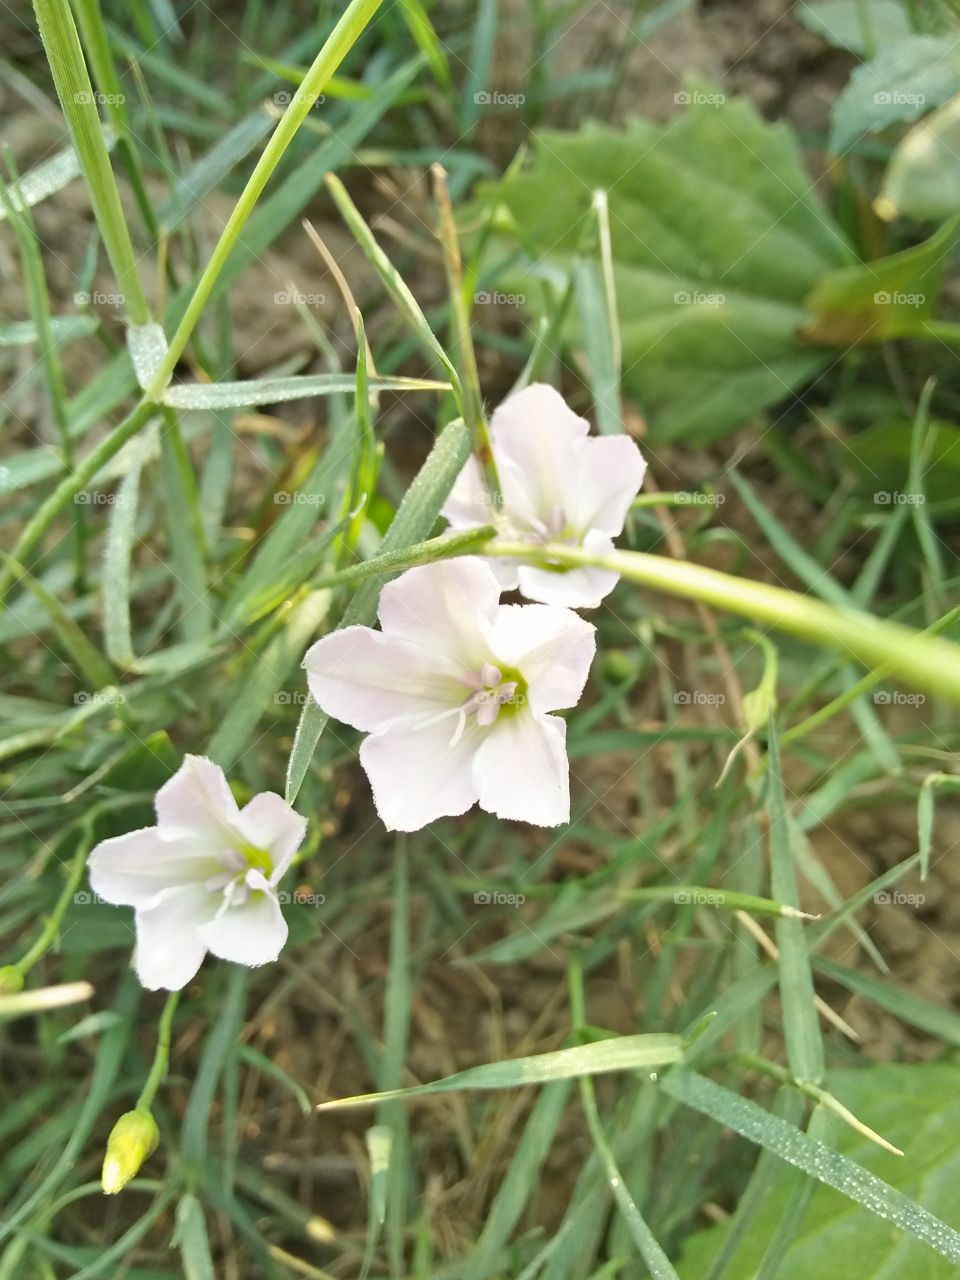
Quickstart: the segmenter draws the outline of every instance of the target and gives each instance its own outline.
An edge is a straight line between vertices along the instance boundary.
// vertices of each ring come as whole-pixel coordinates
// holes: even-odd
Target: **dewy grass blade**
[[[821,1083],[824,1073],[824,1054],[815,1002],[815,993],[806,938],[801,920],[782,916],[776,923],[780,988],[783,1011],[787,1055],[793,1077],[800,1083]],[[797,888],[789,822],[783,785],[775,719],[771,716],[768,729],[768,767],[767,780],[771,877],[772,894],[777,900],[797,909]]]
[[[680,1068],[661,1077],[661,1088],[673,1098],[730,1129],[862,1205],[915,1237],[954,1263],[960,1264],[960,1232],[940,1220],[855,1162],[839,1154],[753,1102],[694,1072]]]
[[[149,309],[141,283],[131,240],[112,168],[96,101],[68,0],[34,0],[34,7],[57,93],[89,192],[98,226],[131,323],[142,324],[149,320]]]
[[[528,1057],[485,1064],[427,1084],[334,1100],[320,1104],[317,1109],[323,1111],[378,1104],[388,1098],[406,1099],[453,1091],[510,1088],[620,1071],[649,1071],[679,1062],[683,1056],[683,1042],[678,1035],[652,1033],[644,1035],[622,1036]]]
[[[293,97],[261,155],[215,247],[195,289],[182,319],[171,339],[167,356],[147,391],[148,399],[156,400],[162,395],[194,329],[225,263],[259,197],[291,142],[329,80],[355,43],[381,4],[383,0],[351,0]]]

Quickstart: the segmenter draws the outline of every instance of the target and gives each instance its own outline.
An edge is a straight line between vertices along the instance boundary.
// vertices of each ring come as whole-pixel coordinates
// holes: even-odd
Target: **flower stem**
[[[172,1022],[180,997],[180,991],[173,991],[168,994],[159,1022],[158,1031],[158,1039],[152,1066],[136,1104],[136,1109],[150,1110],[157,1090],[167,1071],[172,1030]]]
[[[600,556],[579,547],[551,544],[541,545],[496,540],[474,553],[518,559],[545,567],[594,567],[614,571],[628,580],[672,595],[695,600],[741,615],[843,653],[870,668],[882,668],[905,683],[960,704],[960,645],[855,610],[838,608],[782,588],[733,576],[696,564],[633,551],[616,551]]]

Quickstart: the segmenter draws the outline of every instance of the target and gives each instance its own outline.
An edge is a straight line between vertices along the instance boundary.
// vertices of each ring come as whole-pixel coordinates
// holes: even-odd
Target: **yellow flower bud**
[[[15,965],[0,966],[0,995],[7,995],[19,993],[23,989],[24,983],[24,976],[20,969]]]
[[[137,1173],[146,1159],[156,1148],[159,1142],[159,1131],[155,1120],[150,1112],[144,1109],[136,1109],[123,1114],[115,1124],[109,1137],[101,1175],[102,1187],[105,1194],[110,1195],[118,1193]]]

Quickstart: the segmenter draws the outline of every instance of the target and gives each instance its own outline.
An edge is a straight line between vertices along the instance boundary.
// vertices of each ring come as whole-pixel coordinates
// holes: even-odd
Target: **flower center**
[[[501,713],[512,714],[525,700],[527,686],[519,672],[504,672],[494,664],[486,662],[476,671],[466,672],[459,677],[460,682],[471,692],[460,708],[461,720],[454,741],[458,740],[465,726],[466,717],[473,715],[479,725],[487,727],[493,724]]]
[[[239,839],[235,845],[219,854],[218,860],[224,869],[205,881],[205,888],[211,891],[223,890],[224,898],[224,907],[243,904],[251,892],[262,891],[263,880],[271,875],[273,868],[272,860],[268,852]]]

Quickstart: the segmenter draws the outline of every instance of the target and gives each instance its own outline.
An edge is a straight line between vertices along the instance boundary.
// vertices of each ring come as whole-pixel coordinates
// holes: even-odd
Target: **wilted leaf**
[[[884,46],[874,59],[855,70],[834,108],[830,144],[835,153],[846,151],[864,134],[884,129],[899,122],[915,120],[926,111],[937,106],[960,90],[960,39],[955,35],[939,37],[923,35],[909,35]]]

